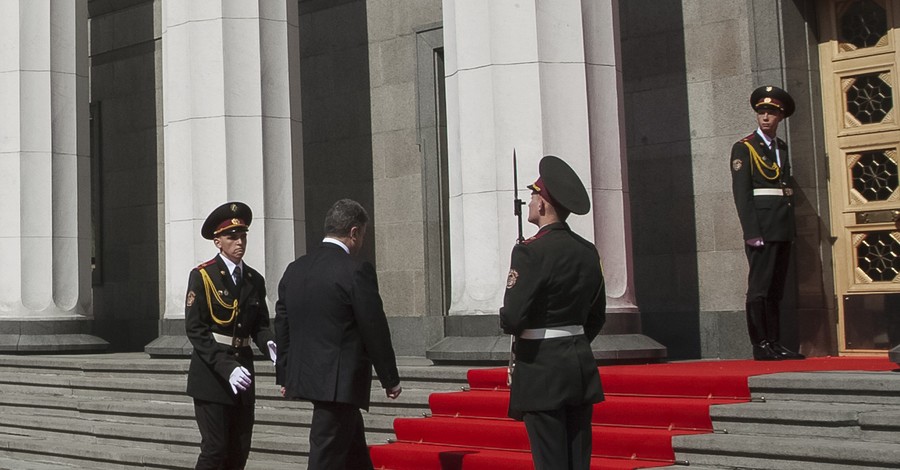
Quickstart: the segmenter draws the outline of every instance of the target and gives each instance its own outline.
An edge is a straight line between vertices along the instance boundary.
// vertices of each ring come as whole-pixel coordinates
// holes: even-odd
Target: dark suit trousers
[[[342,403],[313,401],[314,408],[310,432],[310,451],[308,463],[308,470],[369,470],[373,469],[366,442],[363,419],[359,408],[354,405]]]
[[[593,407],[592,403],[555,410],[524,413],[524,421],[529,438],[535,470],[589,470],[592,445],[591,422]]]
[[[243,469],[246,463],[250,451],[253,425],[255,418],[253,405],[244,404],[234,405],[227,405],[194,399],[195,416],[201,436],[200,453],[195,470],[220,470]]]

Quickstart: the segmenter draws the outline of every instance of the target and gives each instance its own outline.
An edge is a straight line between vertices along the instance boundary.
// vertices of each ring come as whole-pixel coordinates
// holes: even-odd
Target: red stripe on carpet
[[[748,376],[785,372],[841,370],[878,371],[895,369],[897,365],[884,358],[842,358],[828,357],[794,361],[765,362],[749,361],[706,361],[630,366],[603,366],[600,371],[607,400],[594,406],[593,449],[592,469],[630,469],[669,465],[675,460],[670,440],[673,435],[709,432],[712,426],[709,414],[709,405],[747,401],[750,396]],[[532,468],[526,431],[522,423],[506,418],[509,397],[505,368],[471,369],[468,374],[471,391],[431,394],[429,404],[434,416],[429,418],[403,418],[395,420],[394,426],[399,442],[370,448],[376,468],[388,470],[504,470]]]
[[[674,363],[621,366],[607,366],[599,368],[604,391],[610,394],[629,394],[663,396],[718,397],[723,398],[749,398],[749,387],[746,379],[750,376],[786,372],[841,370],[860,370],[867,371],[895,369],[897,365],[883,358],[838,357],[825,357],[794,361],[762,361],[742,360],[698,361]],[[471,389],[506,389],[506,368],[474,369],[467,372]]]
[[[592,421],[597,424],[637,425],[652,427],[713,430],[709,414],[709,405],[745,402],[746,399],[736,400],[697,398],[673,398],[618,396],[609,396],[606,401],[596,404]],[[443,416],[507,418],[509,395],[508,391],[486,391],[474,390],[465,392],[441,393],[432,394],[429,398],[429,403],[433,416]]]
[[[517,450],[529,450],[528,438],[524,425],[518,421],[480,418],[451,418],[433,417],[424,419],[418,418],[397,418],[394,423],[395,432],[398,440],[405,441]],[[655,428],[604,426],[597,425],[592,427],[593,449],[592,453],[596,455],[620,457],[636,457],[642,459],[674,460],[674,455],[671,445],[671,437],[675,435],[700,433],[696,432]]]
[[[429,469],[452,470],[516,470],[533,469],[532,459],[529,452],[504,451],[484,449],[419,444],[398,442],[386,445],[374,446],[370,450],[375,468],[379,470],[418,470]],[[662,466],[671,463],[633,459],[623,459],[592,457],[590,470],[630,470],[636,468],[646,468]]]

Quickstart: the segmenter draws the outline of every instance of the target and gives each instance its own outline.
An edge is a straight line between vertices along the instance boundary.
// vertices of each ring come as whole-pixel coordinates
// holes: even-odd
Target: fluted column
[[[512,150],[516,149],[519,166],[518,196],[527,201],[530,194],[524,186],[537,178],[539,160],[546,154],[558,155],[573,168],[589,191],[593,209],[585,216],[571,216],[568,221],[574,231],[597,244],[607,283],[607,322],[602,335],[593,345],[595,358],[608,360],[664,358],[666,348],[641,333],[640,315],[634,300],[621,75],[618,30],[618,2],[526,0],[444,0],[444,13],[449,183],[450,189],[451,315],[497,314],[502,303],[510,253],[517,235],[513,206]],[[452,332],[427,352],[432,360],[501,360],[508,355],[508,337],[483,336],[487,322],[472,317],[462,319],[477,327],[465,330],[479,335],[459,337]],[[537,228],[525,222],[525,237],[535,233]]]
[[[190,269],[217,254],[212,242],[200,238],[200,227],[211,210],[228,200],[240,200],[250,205],[254,214],[245,261],[265,275],[270,289],[269,304],[274,303],[274,287],[286,266],[305,245],[302,178],[297,1],[286,0],[230,1],[162,0],[163,103],[165,174],[165,281],[163,336],[146,348],[152,354],[165,354],[188,348],[183,329],[185,290]]]
[[[0,130],[0,259],[0,351],[53,351],[105,349],[107,342],[90,335],[92,314],[91,276],[89,114],[87,32],[87,0],[5,0],[0,5],[0,105],[3,112]]]
[[[451,226],[452,314],[496,313],[501,304],[510,251],[516,238],[515,219],[512,215],[513,186],[511,153],[515,147],[519,162],[519,196],[527,201],[528,191],[522,188],[536,178],[539,159],[546,154],[558,155],[572,166],[590,191],[594,205],[590,214],[568,219],[573,229],[586,238],[596,241],[604,262],[611,305],[633,308],[628,205],[624,160],[621,71],[617,61],[617,24],[613,23],[615,2],[580,2],[448,0],[444,2]],[[526,224],[526,237],[537,229]]]
[[[633,325],[639,325],[638,311],[635,303],[632,256],[631,225],[626,154],[625,127],[618,2],[595,2],[587,0],[582,2],[585,52],[586,87],[591,163],[591,192],[594,209],[594,234],[597,247],[603,261],[608,301],[607,309],[611,312],[633,314],[617,319]]]

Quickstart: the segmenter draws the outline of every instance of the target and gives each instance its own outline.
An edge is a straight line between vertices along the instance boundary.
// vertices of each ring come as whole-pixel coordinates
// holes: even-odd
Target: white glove
[[[271,340],[270,339],[267,343],[270,358],[274,365],[276,364],[277,352],[277,346],[275,342]]]
[[[745,241],[746,244],[752,247],[760,247],[764,245],[764,241],[762,237],[757,237]]]
[[[248,389],[252,382],[250,374],[248,370],[242,366],[239,366],[234,369],[230,375],[229,382],[234,394],[237,395],[239,390],[244,391]]]

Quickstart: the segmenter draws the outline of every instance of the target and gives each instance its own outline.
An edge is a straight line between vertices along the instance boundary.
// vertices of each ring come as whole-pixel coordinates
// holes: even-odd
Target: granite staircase
[[[744,404],[712,406],[710,411],[716,433],[674,437],[673,444],[679,464],[668,469],[742,469],[795,470],[900,469],[900,372],[804,372],[751,377],[750,385],[753,401]]]
[[[146,354],[127,354],[48,356],[0,356],[0,469],[31,470],[68,469],[192,469],[198,452],[199,436],[193,417],[192,402],[184,393],[188,363],[187,359],[150,359]],[[306,467],[311,406],[308,402],[283,400],[274,384],[274,367],[261,359],[256,365],[257,397],[256,425],[248,469],[294,469]],[[364,416],[369,444],[381,444],[394,437],[392,425],[395,416],[420,416],[428,411],[428,397],[432,392],[457,390],[466,384],[464,367],[430,366],[430,362],[419,358],[400,358],[399,363],[404,391],[395,402],[386,398],[376,382],[372,392],[372,407]]]

